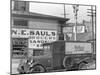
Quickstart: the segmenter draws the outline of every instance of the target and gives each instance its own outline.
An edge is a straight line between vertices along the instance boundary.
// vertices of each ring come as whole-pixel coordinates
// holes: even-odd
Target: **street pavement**
[[[20,59],[12,59],[12,74],[18,74],[19,72],[17,70],[18,66],[20,62]],[[93,62],[88,64],[87,65],[87,69],[95,69],[95,65],[96,67],[95,62]],[[62,72],[60,71],[66,71],[66,69],[61,69],[59,70],[53,70],[50,72],[60,72],[58,71]],[[85,66],[84,67],[85,69]],[[70,71],[71,71],[71,70],[70,69]]]

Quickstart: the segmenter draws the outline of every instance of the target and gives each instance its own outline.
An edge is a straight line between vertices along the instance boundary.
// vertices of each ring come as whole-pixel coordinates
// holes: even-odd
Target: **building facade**
[[[11,66],[12,68],[11,73],[13,74],[18,73],[17,69],[19,64],[20,64],[20,60],[25,58],[28,57],[35,56],[33,57],[38,56],[39,56],[43,54],[42,44],[44,43],[51,42],[59,40],[64,40],[63,28],[66,23],[69,19],[67,18],[63,18],[55,16],[41,14],[39,13],[29,12],[29,2],[24,1],[20,1],[14,0],[13,2],[12,0],[12,4],[11,19],[11,64],[12,62]]]
[[[43,43],[51,42],[59,40],[64,40],[64,38],[63,31],[62,31],[64,26],[69,19],[68,18],[64,18],[48,15],[41,14],[37,13],[33,13],[29,12],[29,4],[28,2],[20,1],[13,1],[14,6],[13,4],[12,15],[11,13],[12,17],[11,19],[12,23],[11,33],[12,43],[12,58],[16,59],[17,58],[23,58],[27,56],[38,56],[42,54],[43,53],[42,46]]]

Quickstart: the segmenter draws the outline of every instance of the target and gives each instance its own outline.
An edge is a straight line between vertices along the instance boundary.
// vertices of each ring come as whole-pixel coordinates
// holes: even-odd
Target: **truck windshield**
[[[44,51],[44,55],[46,55],[50,56],[51,54],[51,50],[49,49],[51,49],[50,45],[44,45],[43,47]]]
[[[50,48],[51,50],[50,45],[44,45],[42,50],[34,50],[33,52],[33,56],[50,56],[51,55],[51,51]]]
[[[44,55],[44,51],[42,50],[34,50],[33,52],[33,56],[40,56]]]

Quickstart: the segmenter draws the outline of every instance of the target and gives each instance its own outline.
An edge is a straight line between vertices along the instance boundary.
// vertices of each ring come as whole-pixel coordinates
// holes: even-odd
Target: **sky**
[[[51,15],[55,16],[64,17],[63,13],[64,15],[64,6],[61,4],[54,4],[42,3],[38,3],[30,2],[29,7],[29,11],[31,12],[35,12],[43,14]],[[84,6],[80,5],[78,9],[79,9],[78,12],[78,17],[77,22],[81,23],[84,21],[82,20],[90,21],[91,19],[91,17],[86,15],[91,14],[86,12],[90,11],[86,9],[91,9],[91,6]],[[73,23],[72,22],[74,23],[75,21],[73,10],[73,6],[71,5],[67,5],[65,6],[66,12],[66,18],[70,18],[69,22]]]

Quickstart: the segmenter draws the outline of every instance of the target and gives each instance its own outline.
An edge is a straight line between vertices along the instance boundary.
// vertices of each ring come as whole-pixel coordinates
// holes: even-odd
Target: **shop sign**
[[[12,38],[19,38],[17,37],[22,38],[28,38],[30,34],[28,29],[20,29],[12,28],[12,31],[11,32]]]
[[[85,26],[80,26],[82,25],[78,26],[77,27],[77,33],[84,33],[85,31]],[[73,28],[73,32],[75,33],[75,25]]]
[[[80,43],[82,42],[79,43],[75,42],[77,43],[73,42],[75,43],[67,42],[66,42],[65,46],[66,44],[65,49],[65,54],[79,54],[92,53],[91,43]]]
[[[75,33],[75,26],[71,26],[73,27],[64,27],[63,29],[63,33]],[[83,26],[80,25],[80,27],[78,24],[77,29],[77,33],[84,33],[85,31],[85,26],[81,25]]]
[[[55,30],[42,30],[28,29],[14,29],[16,28],[12,29],[12,37],[15,38],[19,37],[22,38],[29,38],[28,43],[28,47],[31,48],[35,48],[36,49],[37,48],[38,49],[43,47],[41,45],[44,43],[53,42],[51,41],[56,41],[57,39],[57,31]]]
[[[29,41],[29,48],[41,49],[42,48],[42,44],[45,43],[49,43],[57,40],[57,37],[55,36],[46,36],[48,37],[44,36],[46,37],[42,36],[34,36],[34,38],[30,38]]]
[[[47,30],[36,30],[35,33],[35,35],[29,37],[29,48],[41,49],[42,48],[42,44],[45,43],[49,43],[57,40],[57,31]]]
[[[19,37],[23,38],[23,37],[27,38],[37,36],[56,36],[57,35],[57,31],[55,30],[42,30],[28,29],[20,29],[12,28],[12,37],[17,37],[15,38]]]
[[[63,29],[63,33],[72,33],[73,31],[73,27],[64,27]]]

